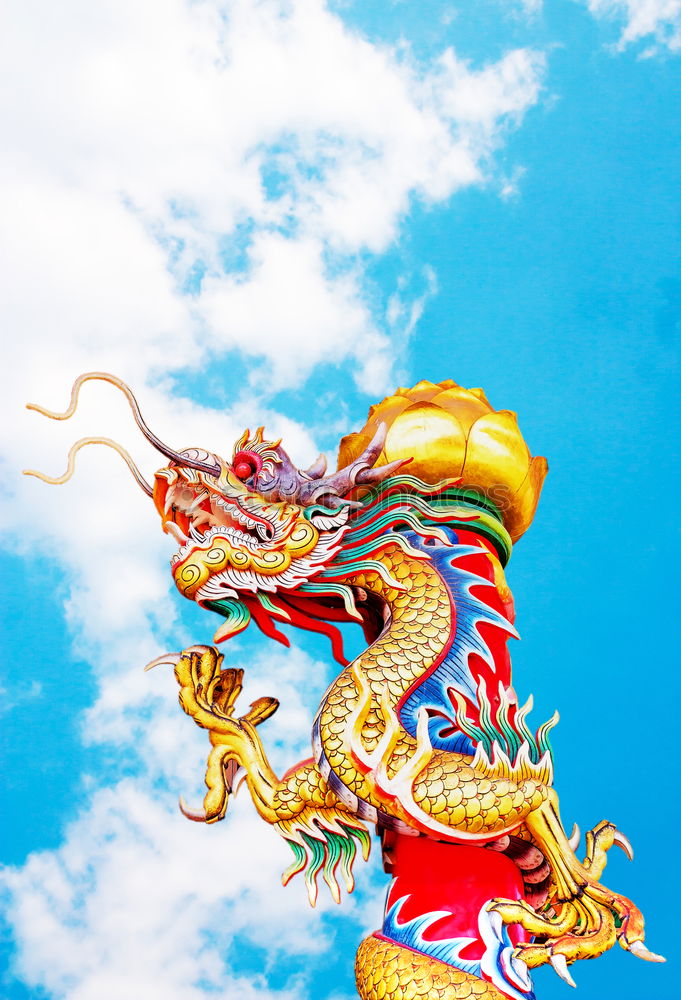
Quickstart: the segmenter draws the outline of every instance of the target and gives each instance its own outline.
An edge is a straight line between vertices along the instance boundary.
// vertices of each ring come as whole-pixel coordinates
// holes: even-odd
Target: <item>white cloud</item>
[[[324,268],[323,243],[309,236],[292,240],[280,233],[269,232],[255,236],[249,255],[251,268],[247,280],[214,274],[205,281],[202,297],[202,312],[216,341],[226,339],[246,357],[259,358],[266,356],[270,362],[268,374],[257,381],[260,388],[273,376],[279,384],[294,385],[300,373],[308,374],[322,362],[338,364],[350,355],[358,368],[362,369],[364,352],[373,355],[370,344],[375,343],[378,354],[385,354],[385,340],[376,331],[368,305],[362,302],[361,275],[347,271],[335,278],[329,277]],[[276,316],[277,336],[273,338],[273,302],[277,303]]]
[[[136,777],[98,788],[95,780],[88,808],[72,822],[59,849],[32,854],[22,867],[3,871],[6,916],[17,938],[16,973],[30,986],[67,1000],[125,1000],[132,996],[198,1000],[229,982],[231,994],[254,1000],[286,1000],[317,995],[314,978],[338,928],[349,928],[357,939],[380,920],[380,881],[376,855],[368,870],[358,861],[356,878],[370,891],[346,898],[338,910],[322,886],[316,911],[310,909],[301,877],[284,890],[279,877],[292,858],[284,842],[257,817],[245,791],[230,802],[226,822],[211,827],[189,823],[175,806],[180,793],[192,804],[200,803],[207,738],[177,707],[177,688],[169,667],[144,675],[138,666],[126,674],[105,676],[98,701],[84,721],[89,738],[136,751],[143,763]],[[275,650],[248,664],[243,704],[276,689],[282,707],[266,724],[265,741],[278,772],[309,753],[310,705],[318,700],[329,679],[326,667],[304,655]],[[292,955],[306,955],[310,975],[273,991],[265,975],[247,978],[240,970],[239,940],[267,950],[269,963],[286,962]],[[239,662],[238,653],[231,651],[230,662]],[[333,926],[323,918],[332,911]]]
[[[620,22],[624,22],[619,40],[615,48],[620,51],[635,43],[649,43],[641,52],[641,57],[649,57],[658,53],[662,48],[676,54],[681,48],[681,0],[578,0],[588,7],[591,14],[598,18]],[[543,0],[504,0],[506,5],[531,17],[539,13],[543,7]]]
[[[167,561],[172,546],[159,530],[157,516],[116,455],[94,449],[79,454],[75,479],[59,490],[19,476],[25,466],[61,474],[71,442],[94,433],[120,440],[147,474],[162,463],[138,433],[124,400],[110,386],[88,384],[75,419],[58,425],[22,409],[28,399],[62,409],[75,373],[110,369],[133,384],[149,424],[172,446],[200,445],[227,454],[244,425],[264,421],[301,463],[314,457],[314,442],[302,423],[275,412],[266,399],[273,387],[296,388],[322,362],[348,366],[365,392],[391,388],[395,361],[436,282],[427,271],[416,292],[406,278],[379,303],[366,275],[366,257],[384,252],[397,237],[415,199],[435,204],[470,184],[494,178],[494,152],[539,95],[544,62],[539,54],[519,49],[477,70],[450,50],[424,65],[409,52],[374,44],[351,31],[320,0],[211,2],[107,0],[94,4],[71,0],[56,6],[19,0],[6,6],[0,40],[6,83],[0,95],[4,153],[0,181],[4,201],[1,241],[5,379],[0,441],[7,545],[33,556],[58,559],[68,592],[65,611],[78,649],[97,681],[99,697],[83,721],[84,737],[116,746],[136,776],[117,785],[111,773],[90,777],[92,804],[69,828],[60,850],[38,854],[4,876],[24,980],[67,1000],[121,1000],[130,996],[199,998],[226,973],[220,955],[228,947],[225,914],[266,947],[276,932],[297,935],[311,924],[302,888],[276,889],[282,862],[275,835],[242,809],[218,828],[193,827],[166,806],[179,792],[200,794],[205,738],[179,711],[172,679],[141,673],[141,666],[161,651],[192,641],[174,618]],[[253,692],[280,696],[282,713],[268,723],[279,767],[304,753],[311,713],[324,683],[315,662],[268,652]],[[221,385],[226,407],[200,402],[181,375]],[[222,850],[232,882],[204,876],[210,850]],[[336,920],[375,924],[361,900],[343,908]],[[265,981],[234,986],[246,1000],[260,1000],[269,990]],[[237,352],[246,375],[237,383],[229,369],[230,352]],[[293,984],[277,996],[301,995]]]
[[[309,992],[300,987],[271,991],[264,976],[251,979],[237,973],[232,966],[238,960],[237,935],[245,935],[252,944],[267,949],[272,960],[298,954],[321,954],[332,944],[323,914],[334,906],[325,897],[316,912],[309,909],[303,885],[280,886],[280,873],[289,862],[287,847],[254,815],[249,803],[239,801],[227,825],[206,827],[189,823],[174,809],[168,809],[161,794],[152,797],[145,785],[128,779],[113,787],[95,792],[88,812],[73,822],[61,849],[32,855],[21,870],[7,872],[4,882],[10,899],[8,914],[23,945],[18,968],[27,985],[70,1000],[115,1000],[141,996],[156,1000],[197,1000],[218,987],[222,995],[293,1000]],[[347,921],[354,908],[346,899],[343,916]]]
[[[588,0],[588,6],[591,13],[600,18],[610,18],[625,22],[618,44],[620,51],[631,44],[643,41],[651,43],[643,54],[652,55],[660,46],[674,52],[681,50],[681,0]]]
[[[519,49],[477,71],[448,50],[431,65],[419,64],[405,47],[395,50],[372,44],[350,30],[318,0],[186,4],[183,0],[97,4],[93,9],[73,0],[54,18],[35,3],[15,3],[2,37],[8,82],[2,96],[6,153],[2,179],[10,214],[5,226],[20,239],[6,248],[13,275],[9,314],[12,329],[44,330],[44,338],[71,335],[104,340],[142,341],[136,369],[178,368],[248,343],[249,355],[273,362],[277,385],[304,378],[311,371],[307,353],[291,351],[283,367],[281,347],[310,297],[304,323],[332,358],[349,360],[361,374],[369,334],[372,353],[390,357],[389,332],[368,309],[362,275],[353,268],[352,254],[383,251],[395,237],[414,197],[436,202],[488,176],[491,156],[508,126],[537,100],[543,69],[541,54]],[[289,275],[295,280],[299,309],[243,321],[241,308],[251,297],[275,299]],[[183,300],[168,269],[180,285],[204,269],[206,294]],[[224,259],[240,252],[247,267],[228,279]]]

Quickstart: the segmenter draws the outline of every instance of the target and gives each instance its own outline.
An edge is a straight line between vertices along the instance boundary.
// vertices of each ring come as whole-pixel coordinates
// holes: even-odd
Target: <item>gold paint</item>
[[[364,449],[381,423],[386,423],[389,428],[384,449],[377,464],[385,464],[399,459],[414,458],[404,471],[432,485],[444,479],[461,478],[463,487],[475,489],[491,500],[500,509],[506,527],[515,542],[532,522],[548,466],[544,458],[531,456],[518,427],[515,414],[508,410],[494,411],[480,389],[467,390],[451,381],[439,383],[421,382],[410,389],[401,389],[370,410],[369,417],[361,431],[342,438],[339,453],[339,467],[348,464]]]
[[[392,617],[390,627],[332,684],[318,716],[324,758],[349,791],[370,805],[390,813],[419,832],[442,839],[483,841],[511,830],[539,848],[551,867],[550,898],[556,907],[540,914],[521,901],[495,901],[494,906],[506,923],[520,923],[538,940],[521,946],[518,953],[531,966],[542,964],[558,953],[570,960],[600,954],[618,939],[626,948],[643,940],[643,920],[635,905],[597,882],[615,837],[603,826],[591,832],[585,864],[578,863],[561,827],[547,769],[526,767],[517,770],[501,760],[493,766],[477,751],[475,757],[432,749],[422,714],[416,740],[400,728],[395,710],[398,700],[433,665],[449,638],[449,598],[443,582],[431,563],[415,559],[393,544],[380,551],[381,565],[407,589],[401,594],[374,572],[359,574],[352,580],[387,603]],[[340,452],[345,463],[365,444],[373,422],[385,419],[391,426],[382,460],[388,462],[418,444],[417,464],[408,471],[432,480],[456,474],[457,460],[465,483],[489,496],[502,485],[506,491],[502,512],[510,534],[519,538],[534,513],[545,471],[544,459],[531,459],[510,411],[493,412],[480,390],[469,391],[450,383],[421,383],[373,408],[366,430],[345,439]],[[335,796],[315,765],[300,765],[282,782],[272,772],[255,728],[272,710],[273,699],[262,699],[240,718],[234,718],[234,703],[241,686],[239,672],[220,670],[221,657],[207,646],[202,653],[186,651],[177,666],[182,708],[209,733],[212,748],[208,760],[204,806],[208,822],[223,817],[231,791],[226,778],[228,764],[235,760],[246,769],[248,787],[260,816],[302,846],[302,834],[317,837],[324,824],[338,823],[363,828],[354,811]],[[412,1000],[417,997],[453,1000],[474,996],[502,1000],[491,985],[432,959],[371,937],[358,950],[357,977],[361,1000]],[[287,545],[268,554],[270,572],[274,562],[311,549],[317,543],[317,531],[307,521],[290,532]],[[204,555],[210,571],[217,565],[252,566],[261,555],[219,544]],[[188,559],[179,573],[186,588],[195,594],[206,568]],[[509,601],[498,560],[484,548],[492,561],[500,595]],[[329,878],[329,888],[337,899],[338,886]]]
[[[172,568],[177,587],[187,598],[193,598],[199,589],[215,574],[230,567],[240,571],[252,570],[266,576],[275,576],[283,572],[290,566],[292,559],[302,556],[313,550],[319,538],[319,533],[315,527],[301,517],[295,529],[279,548],[251,550],[231,541],[229,537],[221,535],[212,536],[208,549],[196,546],[186,558]]]
[[[401,947],[392,941],[370,936],[362,942],[357,953],[355,968],[357,989],[361,1000],[416,1000],[421,997],[431,1000],[467,1000],[475,996],[488,1000],[506,1000],[493,985],[424,954]],[[380,984],[385,984],[385,990],[379,993]]]

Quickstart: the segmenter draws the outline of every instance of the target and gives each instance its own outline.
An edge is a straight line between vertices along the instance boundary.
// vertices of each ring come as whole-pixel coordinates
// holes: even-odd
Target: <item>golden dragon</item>
[[[245,431],[229,460],[198,448],[175,452],[148,430],[131,390],[115,376],[93,372],[78,377],[65,413],[31,407],[57,420],[74,413],[83,382],[103,378],[125,393],[141,432],[169,460],[149,485],[125,451],[109,439],[85,438],[71,448],[67,473],[56,479],[31,471],[52,484],[70,479],[77,451],[87,443],[103,443],[120,451],[180,548],[172,560],[172,574],[180,593],[224,618],[214,637],[217,643],[243,630],[251,619],[269,636],[287,643],[281,623],[328,634],[342,668],[319,707],[312,731],[312,756],[279,778],[271,768],[257,728],[278,708],[275,698],[263,697],[237,715],[243,671],[226,667],[215,646],[194,646],[151,663],[173,660],[183,710],[208,732],[207,792],[200,813],[181,806],[188,818],[212,823],[224,817],[230,795],[244,779],[259,815],[288,841],[294,857],[282,880],[303,871],[313,906],[320,872],[335,901],[340,899],[339,877],[351,892],[356,853],[369,854],[371,824],[381,838],[385,870],[392,875],[382,928],[359,945],[356,962],[357,989],[362,1000],[412,1000],[417,997],[532,1000],[531,969],[548,962],[571,985],[570,964],[620,945],[642,959],[664,961],[645,947],[643,916],[632,902],[601,884],[608,850],[616,843],[631,855],[630,844],[612,823],[603,821],[585,835],[585,857],[578,859],[579,830],[565,835],[554,789],[549,731],[557,716],[533,732],[526,723],[532,699],[521,705],[512,685],[507,639],[515,635],[513,601],[503,573],[514,543],[532,522],[547,467],[544,459],[530,456],[511,411],[493,411],[481,389],[466,390],[451,381],[399,390],[371,410],[364,429],[341,440],[338,471],[328,472],[322,456],[305,472],[297,468],[279,442]],[[357,622],[364,630],[368,648],[350,664],[343,653],[339,622]]]

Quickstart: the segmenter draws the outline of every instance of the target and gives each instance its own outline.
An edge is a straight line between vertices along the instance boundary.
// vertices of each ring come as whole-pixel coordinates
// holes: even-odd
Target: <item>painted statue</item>
[[[200,813],[181,807],[190,819],[211,822],[224,818],[230,795],[244,778],[257,811],[290,845],[294,858],[282,881],[302,871],[313,906],[320,874],[337,902],[342,881],[351,892],[356,853],[368,857],[371,825],[381,840],[385,870],[391,875],[382,927],[358,946],[356,982],[362,1000],[532,999],[531,969],[548,962],[573,986],[569,968],[576,960],[597,957],[617,943],[642,959],[663,961],[645,947],[643,917],[634,904],[600,882],[610,848],[616,843],[631,857],[630,844],[611,822],[603,821],[586,834],[584,860],[578,860],[579,830],[567,836],[560,821],[548,732],[558,716],[533,731],[527,722],[532,698],[521,704],[512,685],[507,640],[515,635],[512,597],[503,573],[513,546],[532,521],[547,468],[544,458],[531,458],[512,411],[493,411],[481,389],[467,390],[450,381],[401,389],[370,410],[365,428],[342,439],[337,472],[328,472],[322,456],[307,471],[298,470],[278,441],[245,431],[228,460],[199,448],[175,452],[150,432],[128,387],[112,376],[90,372],[76,380],[69,409],[61,415],[33,406],[47,416],[66,420],[74,411],[82,382],[103,378],[125,392],[142,433],[168,460],[150,486],[122,448],[107,439],[84,439],[72,447],[67,472],[53,483],[70,478],[77,449],[96,440],[118,449],[157,508],[163,529],[178,540],[171,571],[180,593],[223,618],[214,640],[219,643],[254,623],[268,636],[286,643],[280,623],[327,634],[340,669],[314,718],[310,757],[278,778],[268,761],[258,727],[279,707],[271,696],[238,708],[243,670],[225,667],[217,647],[194,646],[156,661],[173,660],[183,710],[208,733],[207,793]],[[350,664],[345,658],[338,622],[357,622],[365,632],[367,649]]]

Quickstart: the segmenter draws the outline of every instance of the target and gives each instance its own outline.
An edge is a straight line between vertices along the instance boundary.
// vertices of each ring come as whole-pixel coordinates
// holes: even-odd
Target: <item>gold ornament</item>
[[[346,466],[364,449],[382,422],[388,427],[385,443],[376,466],[412,457],[413,461],[403,470],[431,485],[450,478],[461,478],[461,486],[481,493],[499,509],[505,526],[514,542],[525,532],[532,522],[548,467],[546,458],[531,455],[518,426],[516,414],[509,410],[494,411],[481,388],[465,389],[450,379],[437,384],[423,380],[411,388],[398,388],[395,393],[369,409],[368,421],[359,432],[349,434],[340,441],[338,467]]]

